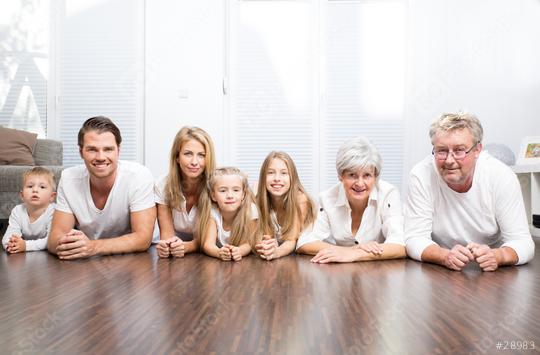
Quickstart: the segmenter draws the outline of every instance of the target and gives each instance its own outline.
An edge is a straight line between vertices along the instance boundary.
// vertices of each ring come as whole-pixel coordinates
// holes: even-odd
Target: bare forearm
[[[360,255],[359,261],[383,260],[403,258],[406,257],[406,252],[404,246],[397,244],[390,243],[386,244],[380,244],[383,250],[382,254],[379,255],[371,253],[365,253],[365,255]]]
[[[440,247],[439,245],[433,244],[424,249],[422,253],[421,258],[422,261],[436,264],[441,265],[445,265],[444,260],[446,259],[446,255],[450,252],[448,249]]]
[[[195,238],[194,240],[186,242],[184,242],[185,252],[186,254],[189,253],[197,252],[199,248],[198,243],[198,242]]]
[[[314,241],[316,242],[312,242],[305,244],[297,250],[298,253],[310,255],[316,255],[320,250],[333,246],[332,244],[320,241]]]
[[[296,245],[296,241],[286,240],[288,241],[283,242],[277,249],[277,257],[280,258],[286,256],[290,254],[294,251]]]
[[[219,252],[220,248],[217,247],[217,245],[213,244],[206,243],[202,248],[204,253],[210,256],[220,259]]]
[[[152,237],[151,233],[134,232],[134,233],[127,234],[119,237],[111,238],[104,238],[91,241],[94,245],[95,255],[101,255],[116,254],[138,252],[146,251],[149,247],[151,243]]]
[[[243,244],[242,243],[239,247],[241,256],[243,257],[248,255],[250,254],[252,250],[250,245],[247,243]]]
[[[59,239],[67,233],[70,231],[61,231],[57,229],[53,229],[50,233],[48,238],[47,245],[47,250],[52,254],[57,255],[57,248]]]

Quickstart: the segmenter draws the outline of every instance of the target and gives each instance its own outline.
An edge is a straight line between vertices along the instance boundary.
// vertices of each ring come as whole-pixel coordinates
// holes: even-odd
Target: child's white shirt
[[[34,222],[30,222],[30,218],[25,204],[20,204],[14,207],[10,215],[8,227],[1,242],[5,250],[10,238],[14,235],[22,236],[26,244],[26,251],[33,251],[46,249],[52,218],[55,208],[55,203],[50,203],[43,214],[37,218]]]
[[[223,225],[223,221],[222,216],[219,210],[220,209],[212,208],[211,213],[211,218],[215,221],[217,229],[216,245],[220,248],[229,243],[230,237],[230,231],[224,230]],[[258,219],[258,212],[257,207],[253,202],[251,205],[251,219]]]

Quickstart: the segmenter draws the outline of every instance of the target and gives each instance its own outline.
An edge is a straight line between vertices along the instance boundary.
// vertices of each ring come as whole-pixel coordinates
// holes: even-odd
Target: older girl
[[[285,152],[274,151],[269,153],[262,165],[260,170],[257,197],[257,202],[260,212],[259,224],[264,238],[254,247],[260,257],[266,260],[270,260],[290,254],[295,248],[297,239],[303,230],[312,225],[315,218],[314,204],[306,192],[299,179],[296,167],[291,157]]]
[[[205,188],[209,174],[215,168],[214,147],[211,137],[201,128],[185,126],[177,133],[170,152],[169,165],[169,174],[156,184],[155,193],[157,205],[160,240],[157,246],[158,256],[165,258],[170,256],[181,257],[188,253],[198,250],[199,246],[197,238],[194,233],[199,215],[198,207],[207,196],[201,193]]]
[[[254,244],[254,240],[257,230],[257,209],[254,203],[253,195],[248,184],[247,176],[238,169],[231,167],[215,169],[208,182],[207,191],[212,201],[211,206],[206,200],[204,210],[211,208],[210,215],[201,216],[199,227],[202,249],[206,254],[225,261],[238,261],[249,254]]]
[[[399,193],[396,187],[380,179],[381,158],[375,146],[366,139],[359,136],[346,142],[340,147],[337,155],[336,166],[340,183],[320,194],[320,210],[312,232],[302,236],[297,245],[297,252],[314,255],[311,261],[319,263],[375,260],[405,257],[403,218]]]

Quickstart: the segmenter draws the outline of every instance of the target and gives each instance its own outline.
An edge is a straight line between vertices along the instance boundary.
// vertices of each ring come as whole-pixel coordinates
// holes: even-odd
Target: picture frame
[[[528,137],[524,137],[521,142],[519,154],[517,161],[517,165],[528,164],[540,164],[540,136],[530,136]]]

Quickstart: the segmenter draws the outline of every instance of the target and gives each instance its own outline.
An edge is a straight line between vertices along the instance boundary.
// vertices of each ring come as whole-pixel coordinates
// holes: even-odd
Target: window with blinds
[[[318,69],[317,48],[317,28],[314,15],[317,10],[310,1],[231,1],[230,5],[229,54],[230,102],[230,144],[232,163],[248,173],[251,183],[257,181],[260,166],[268,153],[273,150],[282,150],[290,154],[296,164],[303,183],[308,190],[317,189],[317,173],[319,169],[315,149],[317,140],[318,100],[317,73]]]
[[[257,179],[259,167],[268,152],[274,149],[287,151],[296,162],[301,179],[308,190],[314,195],[336,183],[335,156],[338,148],[345,140],[360,135],[367,136],[378,146],[383,159],[382,178],[401,187],[404,138],[403,122],[405,82],[406,38],[406,3],[402,1],[331,1],[325,0],[285,1],[262,1],[230,0],[228,47],[228,75],[231,88],[229,98],[230,110],[228,119],[231,126],[230,143],[233,163],[249,173],[251,183]]]
[[[83,122],[90,117],[101,115],[111,118],[120,128],[123,140],[120,152],[120,158],[126,160],[142,161],[144,151],[142,134],[144,91],[144,47],[144,33],[143,0],[129,0],[101,1],[96,0],[83,2],[73,1],[65,1],[65,10],[60,19],[58,82],[59,97],[58,102],[58,138],[64,142],[64,166],[81,164],[77,144],[77,134]]]
[[[325,99],[321,122],[321,154],[322,158],[321,185],[322,190],[328,188],[337,182],[335,159],[338,148],[345,140],[358,136],[366,136],[376,145],[383,159],[382,178],[397,186],[401,186],[403,165],[404,129],[403,125],[405,85],[406,55],[406,5],[404,1],[324,1],[322,9],[322,28],[321,55],[325,64],[321,66],[322,88]]]
[[[0,125],[37,133],[40,138],[45,137],[47,132],[47,88],[49,76],[50,1],[31,2],[19,0],[3,0],[0,13]]]

